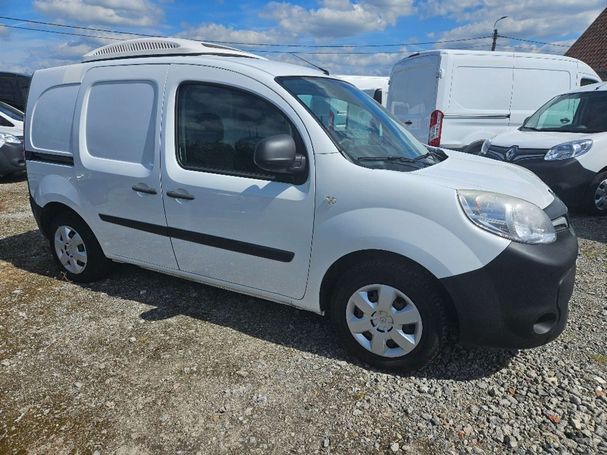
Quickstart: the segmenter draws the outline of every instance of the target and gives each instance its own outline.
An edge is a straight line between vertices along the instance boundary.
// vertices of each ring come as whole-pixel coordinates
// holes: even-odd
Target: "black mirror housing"
[[[282,134],[269,137],[264,139],[257,144],[254,155],[254,162],[259,168],[269,172],[290,174],[294,172],[294,166],[297,156],[296,150],[297,148],[295,142],[291,136],[286,134]]]
[[[379,88],[375,90],[373,97],[374,100],[381,105],[383,100],[383,96],[382,89]]]

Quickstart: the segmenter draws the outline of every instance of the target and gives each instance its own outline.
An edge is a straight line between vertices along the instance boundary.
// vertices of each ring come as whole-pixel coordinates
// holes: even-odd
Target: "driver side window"
[[[257,144],[262,140],[275,135],[286,134],[292,136],[297,146],[299,154],[305,154],[303,143],[297,131],[288,118],[274,105],[254,94],[238,89],[222,85],[188,82],[180,86],[177,97],[177,156],[179,164],[186,169],[257,178],[267,180],[280,180],[281,176],[271,174],[257,167],[254,161],[254,155]]]

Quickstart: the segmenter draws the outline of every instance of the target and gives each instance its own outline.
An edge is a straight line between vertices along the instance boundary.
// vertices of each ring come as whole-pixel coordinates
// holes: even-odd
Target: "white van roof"
[[[238,49],[205,42],[175,38],[138,38],[110,44],[96,49],[88,53],[83,56],[83,62],[89,62],[112,59],[142,57],[188,55],[213,55],[234,56],[261,59],[265,58]]]
[[[404,65],[412,59],[419,57],[432,56],[487,56],[496,57],[546,59],[555,60],[559,60],[565,62],[577,63],[585,69],[590,70],[590,75],[595,72],[584,62],[574,58],[562,55],[524,52],[491,51],[489,50],[484,51],[472,50],[446,49],[437,49],[433,50],[423,51],[414,53],[398,61],[394,66]]]
[[[106,66],[117,65],[123,65],[127,59],[132,64],[152,63],[159,64],[177,63],[182,64],[218,64],[225,68],[243,66],[264,72],[272,77],[287,76],[319,76],[339,79],[332,75],[328,76],[317,69],[268,59],[237,49],[205,42],[173,38],[142,38],[122,41],[98,48],[84,55],[81,63],[36,71],[36,73],[63,72],[68,72],[71,79],[78,80],[81,76],[83,68],[93,66],[101,62]]]
[[[526,52],[498,51],[482,50],[439,49],[415,52],[399,61],[403,61],[414,57],[428,55],[471,55],[475,56],[484,55],[496,56],[517,57],[544,58],[556,59],[561,60],[578,61],[580,60],[574,58],[556,54],[549,54]]]

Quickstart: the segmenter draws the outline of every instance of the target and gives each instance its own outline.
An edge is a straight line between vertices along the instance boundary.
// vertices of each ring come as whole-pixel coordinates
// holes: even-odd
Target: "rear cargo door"
[[[390,80],[389,104],[388,108],[406,127],[415,137],[423,143],[427,143],[431,113],[435,110],[438,84],[439,60],[436,56],[423,56],[421,57],[414,57],[395,68]]]

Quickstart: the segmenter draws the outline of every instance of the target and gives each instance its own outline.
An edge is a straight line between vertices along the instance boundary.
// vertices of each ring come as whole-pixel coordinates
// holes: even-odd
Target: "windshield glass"
[[[276,80],[306,107],[323,127],[342,152],[353,161],[368,166],[387,168],[407,166],[416,168],[428,166],[446,158],[443,153],[425,146],[418,141],[386,111],[376,102],[363,92],[346,82],[322,77],[283,77]]]
[[[12,119],[18,121],[23,122],[23,118],[24,114],[22,112],[3,102],[0,102],[0,112]]]
[[[526,121],[521,130],[585,133],[595,133],[607,131],[607,91],[593,91],[561,95],[554,98],[542,107]]]

